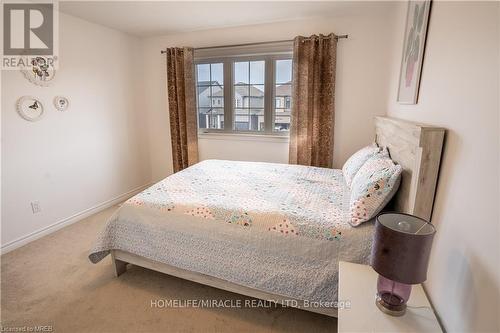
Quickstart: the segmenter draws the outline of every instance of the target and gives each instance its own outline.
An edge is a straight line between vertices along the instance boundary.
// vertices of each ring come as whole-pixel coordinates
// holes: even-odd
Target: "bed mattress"
[[[331,304],[337,300],[338,260],[360,263],[368,263],[372,240],[373,222],[368,222],[356,228],[349,226],[349,191],[340,170],[293,165],[215,160],[206,160],[168,177],[125,202],[109,220],[90,253],[89,258],[93,263],[99,262],[114,249],[124,251],[180,268],[204,274],[270,293],[301,300]]]

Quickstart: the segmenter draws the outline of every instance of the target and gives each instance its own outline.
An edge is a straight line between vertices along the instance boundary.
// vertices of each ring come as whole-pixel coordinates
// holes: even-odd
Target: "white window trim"
[[[217,132],[198,132],[198,138],[205,140],[240,141],[268,142],[285,143],[289,142],[289,135],[275,135],[277,134],[270,135],[254,132],[250,133],[242,132],[226,132],[221,131]]]
[[[276,76],[275,65],[276,60],[292,59],[292,45],[288,43],[278,45],[265,47],[271,51],[267,53],[263,52],[265,50],[260,46],[252,49],[248,48],[244,50],[236,50],[230,47],[216,50],[204,50],[201,52],[195,52],[195,65],[213,63],[223,63],[224,77],[223,88],[224,86],[224,129],[212,129],[198,128],[199,135],[212,134],[222,134],[262,136],[289,137],[289,131],[274,131],[275,119],[275,80]],[[234,129],[234,84],[233,80],[234,62],[243,61],[261,61],[265,60],[264,105],[264,131],[243,131]],[[198,108],[197,111],[197,121],[198,119]]]

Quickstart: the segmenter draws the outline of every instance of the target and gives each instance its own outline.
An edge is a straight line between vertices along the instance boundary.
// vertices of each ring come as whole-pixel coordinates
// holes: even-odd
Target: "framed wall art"
[[[427,32],[427,28],[429,20],[431,4],[430,0],[424,1],[409,1],[408,6],[404,43],[399,80],[398,97],[398,102],[402,104],[416,104],[418,100],[418,95]]]

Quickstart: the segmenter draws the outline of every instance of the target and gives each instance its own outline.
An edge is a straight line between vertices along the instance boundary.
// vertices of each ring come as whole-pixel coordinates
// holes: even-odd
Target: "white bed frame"
[[[392,159],[403,167],[402,181],[399,190],[392,202],[394,210],[416,215],[430,221],[431,217],[445,131],[443,128],[431,126],[385,117],[376,117],[375,121],[376,141],[379,145],[388,147]],[[220,289],[272,302],[291,305],[291,299],[298,308],[330,316],[337,317],[337,310],[333,308],[322,308],[304,307],[304,301],[289,298],[240,285],[203,274],[182,269],[119,250],[112,250],[111,255],[115,272],[117,277],[125,272],[127,264],[132,264]]]

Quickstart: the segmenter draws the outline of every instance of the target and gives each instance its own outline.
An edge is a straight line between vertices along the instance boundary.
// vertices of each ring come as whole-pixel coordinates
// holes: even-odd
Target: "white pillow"
[[[382,152],[374,157],[370,158],[359,170],[352,181],[351,187],[350,210],[351,219],[349,224],[356,226],[372,218],[381,211],[394,195],[400,184],[402,169],[401,165],[396,165],[389,157]]]
[[[346,182],[348,186],[351,186],[351,183],[354,177],[359,170],[368,159],[373,156],[380,152],[380,149],[375,142],[372,145],[364,147],[353,154],[345,163],[342,168],[343,175]]]

